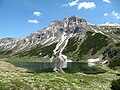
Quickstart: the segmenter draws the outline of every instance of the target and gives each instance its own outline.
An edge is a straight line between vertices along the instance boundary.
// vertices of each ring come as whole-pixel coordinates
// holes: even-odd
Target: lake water
[[[54,70],[55,68],[60,69],[61,69],[65,72],[70,73],[82,72],[87,73],[98,73],[105,72],[105,71],[99,68],[97,68],[94,66],[95,67],[88,66],[88,63],[86,62],[11,62],[12,64],[18,67],[21,67],[26,68],[31,72],[54,72]]]

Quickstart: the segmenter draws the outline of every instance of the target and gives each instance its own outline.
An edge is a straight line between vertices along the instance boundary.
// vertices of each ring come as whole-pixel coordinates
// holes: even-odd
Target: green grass
[[[86,74],[78,72],[78,73],[45,73],[27,73],[26,71],[22,71],[25,69],[19,69],[10,64],[6,62],[0,61],[0,90],[12,90],[10,89],[19,90],[51,90],[49,89],[56,90],[70,89],[73,90],[110,90],[112,80],[114,79],[115,80],[119,78],[120,78],[120,77],[116,75],[118,73],[112,70],[109,71],[109,69],[107,70],[105,66],[105,68],[107,71],[106,73],[96,74]]]
[[[14,73],[10,73],[5,76],[4,75],[0,75],[0,89],[3,90],[15,89],[20,90],[20,89],[25,90],[34,90],[32,89],[41,90],[50,90],[48,89],[57,90],[69,89],[76,90],[87,90],[85,89],[94,90],[110,90],[110,86],[111,82],[113,79],[117,79],[119,77],[113,74],[108,73],[96,75],[90,75],[79,73],[72,74],[68,73],[40,73],[42,74],[36,73],[16,73],[12,72]],[[83,82],[80,81],[82,80]]]

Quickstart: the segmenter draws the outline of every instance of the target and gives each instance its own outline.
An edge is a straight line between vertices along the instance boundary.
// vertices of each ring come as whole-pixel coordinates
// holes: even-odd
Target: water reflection
[[[86,62],[10,62],[13,64],[18,67],[23,67],[28,69],[29,71],[34,72],[52,72],[56,71],[61,72],[74,73],[78,72],[91,73],[98,73],[105,72],[105,71],[101,69],[94,66],[95,67],[88,66],[88,63]]]

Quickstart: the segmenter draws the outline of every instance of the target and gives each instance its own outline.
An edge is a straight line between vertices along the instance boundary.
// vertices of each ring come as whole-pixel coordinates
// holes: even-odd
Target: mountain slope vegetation
[[[70,38],[68,44],[65,49],[63,53],[65,53],[65,54],[70,56],[71,59],[80,60],[86,59],[90,57],[93,57],[100,56],[109,45],[110,44],[112,43],[112,40],[106,36],[100,33],[93,33],[95,32],[88,31],[86,34],[85,38],[83,40],[73,37],[75,38]]]

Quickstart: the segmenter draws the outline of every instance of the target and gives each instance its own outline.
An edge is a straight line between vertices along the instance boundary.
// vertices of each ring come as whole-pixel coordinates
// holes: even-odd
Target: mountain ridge
[[[0,53],[4,55],[8,54],[12,55],[16,55],[24,52],[26,53],[30,52],[28,53],[34,56],[30,51],[38,46],[40,47],[38,51],[35,52],[40,52],[36,55],[39,56],[40,56],[43,54],[42,58],[45,54],[45,56],[49,55],[47,52],[46,47],[50,50],[53,50],[51,51],[50,51],[49,61],[54,61],[55,58],[56,60],[56,56],[60,61],[72,61],[66,56],[70,56],[67,54],[66,55],[62,54],[69,43],[71,39],[75,37],[76,39],[79,43],[75,42],[77,43],[75,51],[76,52],[72,51],[70,52],[74,54],[70,54],[73,56],[77,56],[77,58],[73,58],[76,59],[81,59],[79,58],[78,57],[83,57],[84,56],[78,56],[83,54],[84,49],[82,52],[78,52],[82,49],[79,48],[82,47],[85,49],[84,46],[87,46],[83,44],[86,40],[87,41],[86,43],[92,44],[90,43],[96,44],[93,42],[89,42],[89,39],[95,39],[95,43],[96,41],[98,37],[102,39],[99,39],[98,38],[99,42],[100,42],[104,41],[105,44],[105,37],[106,38],[108,43],[104,45],[100,46],[99,45],[98,51],[101,50],[102,50],[102,48],[107,46],[111,43],[116,43],[120,42],[120,40],[119,33],[115,33],[118,32],[119,32],[120,27],[117,26],[112,24],[113,25],[108,25],[112,23],[107,23],[107,25],[96,25],[90,24],[84,19],[80,18],[75,17],[77,16],[72,16],[68,18],[64,18],[63,21],[58,20],[54,20],[48,27],[44,28],[41,30],[36,31],[35,33],[31,33],[29,36],[15,39],[16,38],[8,38],[0,39]],[[56,44],[53,49],[49,49],[50,48],[49,46],[53,47],[52,45],[55,45],[55,42]],[[91,47],[87,50],[92,50],[93,47]],[[92,55],[87,56],[90,58],[91,56]],[[94,54],[97,53],[96,50]],[[91,53],[91,51],[88,52]],[[85,53],[86,55],[88,54],[86,53]],[[99,53],[98,57],[100,55]],[[86,57],[82,58],[85,59],[85,58]],[[76,53],[77,51],[77,54],[75,54]],[[81,46],[82,44],[83,46]],[[35,50],[37,50],[36,48]],[[44,52],[45,50],[46,52]],[[87,33],[88,32],[90,33]],[[96,46],[97,48],[97,45]]]

